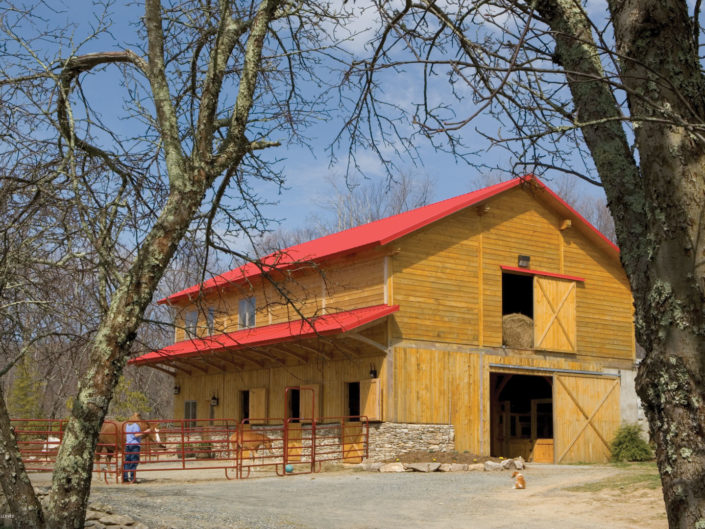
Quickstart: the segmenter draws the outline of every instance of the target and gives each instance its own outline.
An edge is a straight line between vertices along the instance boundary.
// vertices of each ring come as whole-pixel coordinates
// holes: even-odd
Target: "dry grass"
[[[598,481],[567,488],[569,492],[597,492],[608,489],[619,490],[652,489],[661,489],[661,484],[660,477],[655,462],[649,462],[647,463],[638,463],[616,464],[614,466],[623,470],[619,476]]]

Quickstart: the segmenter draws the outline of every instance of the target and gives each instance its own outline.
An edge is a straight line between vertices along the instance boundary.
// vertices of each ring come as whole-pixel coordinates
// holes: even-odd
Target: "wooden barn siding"
[[[435,342],[478,344],[478,280],[478,241],[476,237],[479,233],[474,210],[470,209],[458,213],[403,238],[399,243],[391,243],[401,250],[389,260],[393,284],[393,295],[389,303],[400,305],[400,311],[394,315],[394,337],[401,339],[414,339]]]
[[[605,254],[574,227],[564,231],[558,230],[563,218],[521,189],[515,189],[489,201],[487,213],[479,215],[476,208],[468,208],[393,243],[400,251],[391,257],[389,267],[393,285],[391,303],[400,305],[400,310],[394,317],[392,332],[395,339],[498,347],[502,345],[502,323],[501,266],[516,266],[518,254],[530,255],[532,269],[583,277],[587,281],[577,284],[576,302],[577,352],[582,355],[631,359],[634,354],[631,294],[623,271],[617,259]],[[477,325],[482,316],[482,326]]]
[[[489,211],[479,219],[483,227],[483,272],[484,284],[483,307],[483,327],[484,345],[493,346],[502,346],[502,274],[500,266],[517,266],[518,255],[528,255],[531,259],[530,269],[560,273],[560,241],[561,233],[558,228],[561,219],[554,213],[540,204],[524,190],[515,189],[489,202]]]
[[[296,307],[307,317],[384,303],[384,278],[383,255],[373,252],[366,255],[358,255],[336,260],[319,269],[308,265],[302,265],[301,270],[281,278],[278,286],[296,303]],[[210,296],[202,303],[202,307],[216,307],[215,332],[230,332],[238,330],[238,300],[255,295],[256,299],[256,326],[273,324],[301,318],[296,310],[285,302],[284,298],[272,284],[258,280],[249,287],[232,287],[225,292]],[[175,309],[175,340],[180,341],[185,339],[183,314],[198,307],[194,304],[188,304]],[[201,308],[199,315],[199,335],[206,335],[206,308]]]
[[[287,386],[319,385],[321,394],[317,406],[320,416],[327,417],[338,417],[344,414],[345,392],[345,383],[369,379],[370,364],[375,363],[381,381],[386,380],[386,362],[383,356],[353,360],[335,361],[315,361],[307,365],[198,376],[178,376],[175,382],[181,386],[181,392],[174,400],[174,418],[183,418],[185,400],[197,400],[198,419],[209,419],[209,401],[215,392],[221,402],[215,410],[215,418],[230,418],[241,419],[240,391],[258,388],[268,388],[267,397],[267,416],[274,418],[284,418],[284,391]],[[383,412],[388,404],[383,402]],[[383,388],[383,400],[387,397]]]
[[[588,244],[584,236],[573,229],[565,231],[564,261],[567,270],[586,279],[584,285],[578,285],[576,310],[577,314],[577,338],[580,353],[603,357],[618,357],[628,359],[634,359],[633,300],[628,282],[619,262],[609,258],[597,248]]]
[[[460,451],[466,450],[488,456],[490,447],[490,373],[502,368],[490,368],[490,364],[557,369],[600,371],[600,366],[595,363],[559,358],[548,359],[535,356],[501,356],[477,352],[463,352],[400,346],[394,348],[393,392],[400,398],[394,399],[387,420],[404,423],[453,424],[455,428],[455,448]],[[566,425],[574,424],[578,418],[567,405],[557,420],[557,424]],[[607,406],[604,413],[610,416],[619,412],[618,400],[616,408]],[[539,373],[527,370],[526,374],[551,376],[551,373]],[[578,452],[586,450],[582,442],[575,447]]]

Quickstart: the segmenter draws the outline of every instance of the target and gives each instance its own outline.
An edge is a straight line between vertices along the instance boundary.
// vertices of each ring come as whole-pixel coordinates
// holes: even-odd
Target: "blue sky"
[[[339,153],[339,162],[331,167],[328,149],[331,138],[337,133],[343,116],[339,115],[304,131],[310,139],[307,147],[287,144],[287,137],[270,137],[283,142],[283,146],[275,149],[271,156],[281,159],[280,166],[286,177],[286,188],[279,193],[273,185],[260,185],[257,189],[266,200],[278,202],[276,206],[267,206],[264,211],[267,217],[280,220],[289,229],[303,226],[310,214],[319,212],[317,205],[329,190],[326,177],[343,178],[345,170],[344,148]],[[415,145],[419,152],[417,164],[408,159],[397,159],[399,170],[422,177],[429,175],[435,184],[432,200],[440,200],[466,192],[478,187],[486,170],[476,168],[456,159],[449,154],[436,151],[425,139],[420,138]],[[129,46],[138,40],[132,23],[143,14],[141,3],[127,4],[120,2],[114,6],[110,34],[82,48],[82,53],[120,48],[114,42]],[[74,40],[78,42],[87,36],[96,22],[91,12],[91,3],[83,0],[61,2],[55,0],[49,4],[57,9],[54,13],[48,10],[46,16],[54,22],[75,23]],[[478,154],[471,159],[483,165],[510,167],[503,150],[487,150],[487,145],[475,131],[475,127],[487,129],[496,126],[487,117],[469,125],[463,132],[464,142]],[[90,96],[118,101],[123,94],[116,77],[102,73],[84,81],[84,88]],[[411,101],[418,98],[418,87],[414,85],[414,77],[409,74],[400,74],[397,78],[387,75],[385,89],[393,94],[398,90],[400,99]],[[359,53],[364,51],[364,30],[377,22],[372,11],[362,12],[350,30],[361,33],[360,37],[346,44],[350,52]],[[358,153],[364,177],[373,179],[386,178],[385,169],[373,154],[363,151]],[[120,108],[115,104],[115,116],[103,115],[104,119],[118,130],[125,125],[120,120]],[[595,194],[601,192],[595,188],[575,181],[584,193]]]

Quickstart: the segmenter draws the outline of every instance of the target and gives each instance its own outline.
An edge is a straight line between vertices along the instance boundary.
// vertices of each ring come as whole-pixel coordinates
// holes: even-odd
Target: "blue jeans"
[[[123,482],[130,482],[135,480],[135,471],[138,465],[140,457],[140,444],[125,444],[124,457]]]

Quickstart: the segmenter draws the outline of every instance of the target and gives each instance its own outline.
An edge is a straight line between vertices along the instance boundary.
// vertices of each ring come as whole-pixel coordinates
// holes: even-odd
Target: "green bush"
[[[653,453],[648,443],[642,438],[640,425],[635,424],[623,424],[618,430],[611,444],[611,449],[612,459],[617,462],[630,461],[647,461],[653,459]]]

